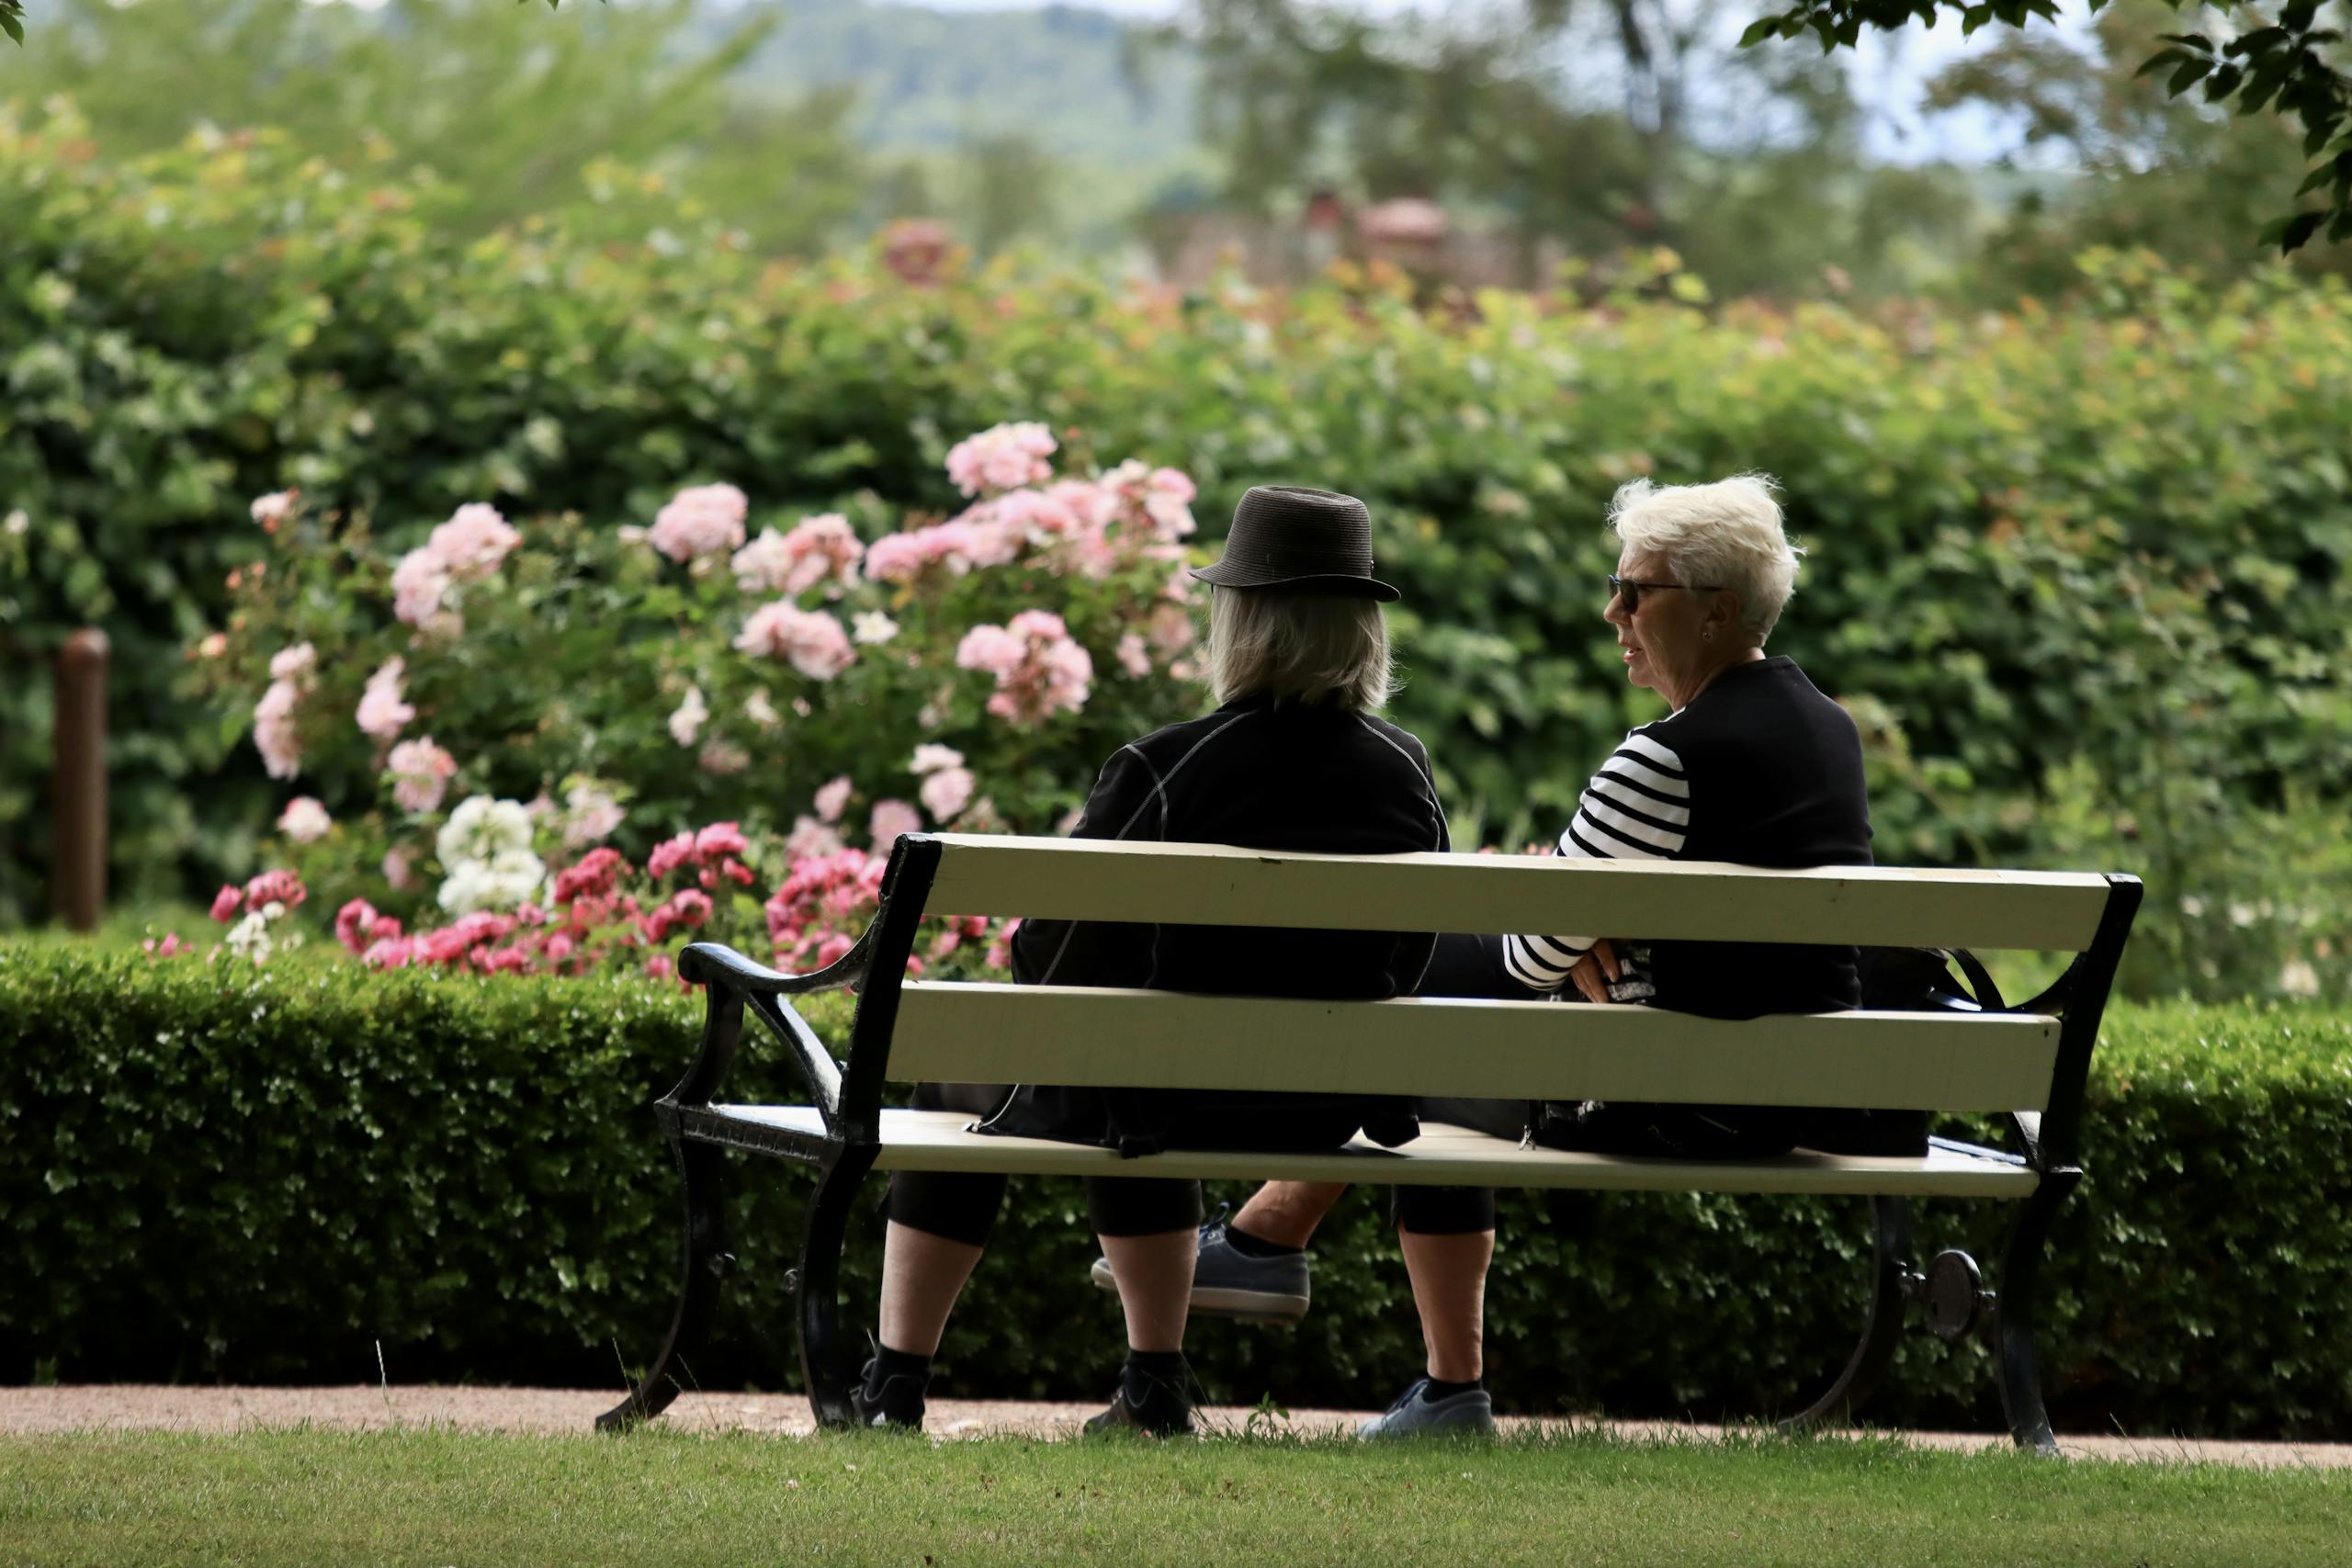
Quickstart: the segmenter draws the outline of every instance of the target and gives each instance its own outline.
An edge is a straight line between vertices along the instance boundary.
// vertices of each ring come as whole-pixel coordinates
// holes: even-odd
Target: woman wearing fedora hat
[[[1073,833],[1081,838],[1197,842],[1334,854],[1444,851],[1448,833],[1425,750],[1415,737],[1375,716],[1393,690],[1384,604],[1399,594],[1374,576],[1370,516],[1360,500],[1323,491],[1270,486],[1251,489],[1238,504],[1221,559],[1193,573],[1214,586],[1204,663],[1218,708],[1124,745],[1105,762]],[[1023,922],[1012,942],[1013,975],[1021,983],[1148,987],[1228,994],[1381,999],[1418,989],[1431,961],[1435,936],[1039,920]],[[1363,1129],[1390,1144],[1413,1136],[1414,1121],[1389,1102],[1365,1099],[994,1086],[919,1086],[916,1105],[974,1111],[983,1132],[1099,1144],[1140,1155],[1164,1146],[1336,1149]],[[1119,1177],[1087,1181],[1089,1213],[1125,1314],[1129,1350],[1111,1407],[1088,1427],[1130,1427],[1162,1435],[1193,1429],[1182,1344],[1203,1213],[1197,1181]],[[957,1294],[980,1258],[1005,1190],[1002,1176],[899,1172],[890,1188],[877,1351],[854,1398],[866,1424],[920,1426],[932,1360]]]

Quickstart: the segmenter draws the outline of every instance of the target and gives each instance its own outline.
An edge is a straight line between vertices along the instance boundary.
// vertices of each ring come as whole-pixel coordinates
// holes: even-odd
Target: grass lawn
[[[2342,1564],[2352,1523],[2352,1481],[2322,1472],[2041,1461],[2009,1453],[1962,1455],[1851,1440],[1643,1446],[1588,1437],[1514,1439],[1498,1446],[1369,1450],[1337,1441],[928,1442],[864,1435],[803,1439],[648,1433],[627,1438],[515,1438],[415,1428],[384,1434],[289,1430],[218,1438],[145,1433],[0,1438],[0,1564],[99,1564],[883,1563],[913,1567],[1057,1561],[1129,1564],[1408,1563],[1433,1568],[1490,1563],[2092,1564]]]

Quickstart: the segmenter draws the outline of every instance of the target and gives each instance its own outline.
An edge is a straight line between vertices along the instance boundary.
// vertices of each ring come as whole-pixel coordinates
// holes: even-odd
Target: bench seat
[[[1182,1151],[1124,1160],[1113,1150],[1051,1141],[974,1134],[969,1113],[952,1111],[884,1110],[874,1168],[1070,1176],[1093,1175],[1640,1190],[1925,1196],[2022,1199],[2035,1191],[2041,1177],[2012,1156],[1939,1141],[1925,1157],[1840,1156],[1804,1151],[1768,1159],[1679,1161],[1525,1148],[1482,1133],[1432,1123],[1412,1143],[1392,1151],[1360,1138],[1342,1151],[1315,1155]],[[694,1140],[770,1153],[777,1132],[821,1142],[826,1129],[815,1107],[715,1104],[685,1121],[681,1132]]]

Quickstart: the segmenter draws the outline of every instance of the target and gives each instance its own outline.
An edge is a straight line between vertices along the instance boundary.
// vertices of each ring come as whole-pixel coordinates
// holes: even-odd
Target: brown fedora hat
[[[1306,487],[1259,486],[1248,490],[1237,507],[1220,559],[1206,568],[1193,568],[1191,575],[1217,586],[1232,588],[1283,587],[1392,602],[1401,597],[1397,589],[1373,577],[1372,524],[1364,502],[1351,496]]]

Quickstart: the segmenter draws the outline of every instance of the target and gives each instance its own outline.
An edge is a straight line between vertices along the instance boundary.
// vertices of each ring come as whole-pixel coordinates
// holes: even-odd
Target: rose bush
[[[668,973],[667,947],[685,932],[712,935],[804,969],[839,958],[872,910],[891,840],[918,829],[1054,831],[1082,795],[1080,767],[1191,705],[1192,580],[1183,569],[1194,487],[1182,472],[1133,460],[1092,472],[1041,424],[987,430],[953,447],[946,466],[969,504],[956,514],[759,515],[745,491],[723,480],[682,489],[646,525],[561,516],[512,522],[489,503],[467,502],[397,557],[379,549],[367,527],[308,512],[292,494],[264,496],[271,555],[234,574],[229,627],[198,648],[208,695],[243,707],[270,775],[288,782],[274,853],[327,894],[339,942],[368,964],[578,974],[617,963]],[[1001,963],[1002,932],[968,920],[935,931],[917,962]]]

